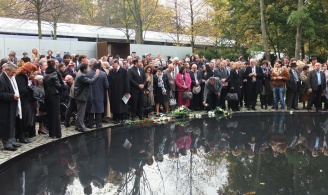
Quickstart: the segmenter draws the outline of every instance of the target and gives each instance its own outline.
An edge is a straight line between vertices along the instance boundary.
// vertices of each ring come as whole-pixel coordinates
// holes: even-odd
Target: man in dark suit
[[[198,66],[195,64],[193,64],[191,70],[192,71],[189,71],[190,76],[192,81],[191,85],[191,89],[195,88],[193,87],[198,87],[200,88],[201,83],[202,85],[202,80],[201,73],[197,70]],[[191,106],[190,106],[192,110],[198,111],[199,110],[201,106],[202,96],[201,90],[200,89],[198,93],[194,93],[194,89],[193,92],[193,99],[191,101]]]
[[[238,94],[238,100],[240,100],[241,96],[241,90],[243,86],[243,72],[244,71],[240,70],[241,62],[236,62],[235,68],[230,70],[230,83],[231,91]],[[239,106],[239,101],[235,101],[237,102],[233,102],[232,106],[232,110],[235,111],[240,111]]]
[[[98,78],[100,71],[98,68],[95,72],[95,76],[91,79],[86,76],[88,72],[88,66],[86,63],[82,63],[81,65],[80,63],[80,68],[75,80],[74,87],[74,96],[77,106],[77,120],[76,129],[81,132],[85,132],[86,130],[84,122],[85,113],[87,105],[87,102],[91,94],[91,89],[90,85],[94,84]]]
[[[0,78],[0,128],[0,135],[2,139],[4,150],[15,151],[17,147],[22,146],[13,142],[15,135],[15,130],[16,116],[21,116],[21,109],[19,99],[20,98],[18,88],[16,82],[13,77],[17,69],[17,65],[11,64],[3,64],[4,72],[1,73]]]
[[[146,79],[144,71],[141,67],[140,69],[142,63],[140,59],[136,57],[133,61],[134,66],[129,69],[128,70],[128,76],[130,84],[130,89],[131,99],[129,100],[129,104],[131,111],[131,120],[134,120],[137,115],[141,121],[143,117],[144,97],[144,88]]]
[[[226,109],[226,97],[228,92],[230,91],[229,88],[228,84],[230,75],[229,76],[229,72],[226,67],[227,65],[227,61],[223,60],[224,61],[221,61],[218,69],[217,70],[217,75],[220,79],[223,84],[222,91],[221,89],[221,94],[219,102],[219,106],[223,109]]]
[[[301,82],[299,73],[296,69],[297,64],[295,62],[291,62],[289,66],[290,68],[289,72],[290,76],[290,78],[288,82],[286,83],[287,91],[286,98],[287,108],[288,110],[293,109],[298,110],[298,105],[299,93],[301,85]]]
[[[320,112],[322,108],[321,94],[324,92],[325,92],[326,86],[326,81],[325,74],[319,70],[321,65],[320,63],[316,63],[314,67],[314,70],[310,71],[308,78],[308,82],[309,88],[308,87],[309,97],[308,104],[307,108],[310,113],[312,109],[312,105],[315,104],[316,110],[318,112]]]
[[[261,68],[255,64],[258,63],[253,59],[251,59],[250,62],[250,66],[247,67],[245,71],[244,78],[247,79],[246,86],[247,99],[246,100],[248,108],[248,110],[253,109],[251,110],[256,110],[256,107],[255,109],[258,94],[260,91],[261,84],[261,80],[263,76],[263,72]]]

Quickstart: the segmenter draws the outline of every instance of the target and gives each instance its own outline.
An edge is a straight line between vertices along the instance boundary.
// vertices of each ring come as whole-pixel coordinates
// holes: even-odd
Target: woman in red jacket
[[[189,106],[190,104],[190,103],[189,99],[184,99],[183,97],[183,93],[186,91],[190,91],[191,82],[191,78],[189,74],[189,73],[186,72],[186,68],[183,66],[182,66],[179,71],[179,72],[176,76],[175,80],[177,89],[176,89],[178,93],[178,103],[177,101],[178,106],[183,106],[181,105]]]

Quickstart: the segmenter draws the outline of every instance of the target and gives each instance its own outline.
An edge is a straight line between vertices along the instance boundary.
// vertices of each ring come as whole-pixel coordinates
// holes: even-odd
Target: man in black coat
[[[219,106],[223,109],[226,109],[226,102],[225,104],[227,94],[230,90],[229,89],[228,83],[230,78],[229,72],[226,67],[227,65],[227,61],[224,60],[220,62],[220,65],[218,69],[217,70],[217,75],[220,79],[223,84],[222,91],[221,89],[221,94],[219,102]]]
[[[131,99],[129,100],[129,104],[131,112],[131,119],[134,120],[136,116],[139,116],[140,121],[143,117],[144,97],[144,89],[146,77],[145,76],[144,69],[140,68],[142,63],[140,59],[136,57],[133,61],[134,66],[129,69],[128,70],[128,74],[130,85],[130,89]]]
[[[126,115],[128,111],[128,105],[124,103],[122,99],[124,95],[128,100],[130,95],[129,94],[130,88],[128,74],[127,70],[119,66],[119,62],[116,58],[112,63],[113,69],[110,70],[108,78],[109,82],[110,104],[111,111],[113,114],[113,119],[115,124],[116,124],[121,121],[124,123],[126,119]]]
[[[240,70],[241,62],[236,62],[236,64],[235,68],[230,71],[230,83],[231,91],[238,94],[238,100],[240,100],[241,96],[241,90],[243,86],[243,72],[244,71]],[[232,106],[232,110],[235,111],[240,111],[239,106],[239,101],[235,101],[237,102],[233,102]]]
[[[14,151],[18,149],[15,148],[21,146],[13,142],[15,135],[15,130],[16,116],[20,114],[19,109],[21,109],[18,104],[19,96],[18,88],[13,77],[17,69],[17,65],[11,64],[4,64],[4,72],[1,73],[0,78],[0,128],[0,134],[4,146],[4,150]]]
[[[293,109],[298,110],[299,91],[300,91],[301,84],[300,75],[298,71],[296,70],[296,66],[297,66],[295,62],[291,62],[289,66],[290,68],[289,72],[290,76],[290,78],[288,82],[286,83],[287,91],[286,98],[287,108],[288,110]]]
[[[321,65],[320,63],[316,63],[314,67],[314,70],[310,71],[310,72],[308,76],[308,87],[309,97],[308,104],[307,108],[309,112],[312,110],[312,105],[315,104],[316,110],[318,112],[320,112],[322,108],[321,94],[324,92],[325,92],[326,86],[326,78],[324,73],[320,71],[320,67]]]
[[[246,86],[246,90],[247,96],[246,103],[248,107],[248,110],[253,109],[251,110],[256,110],[256,107],[255,109],[258,94],[260,91],[261,84],[261,80],[263,77],[263,72],[262,68],[256,65],[257,62],[253,59],[251,59],[250,62],[250,66],[247,67],[245,71],[244,78],[245,79],[247,79]]]
[[[81,132],[85,132],[86,131],[84,121],[85,113],[87,105],[87,102],[91,94],[91,86],[98,78],[100,71],[101,70],[97,69],[93,78],[91,79],[86,76],[86,74],[88,71],[88,66],[85,62],[80,65],[79,71],[76,77],[76,79],[74,85],[74,96],[77,106],[77,124],[76,129]]]
[[[202,78],[201,73],[197,70],[198,66],[195,64],[193,64],[191,70],[192,71],[189,71],[190,76],[192,81],[191,85],[191,89],[195,88],[193,87],[199,87],[200,89],[202,82]],[[198,93],[195,93],[194,89],[193,92],[193,99],[191,101],[191,109],[196,111],[200,110],[202,99],[202,97],[201,88]]]

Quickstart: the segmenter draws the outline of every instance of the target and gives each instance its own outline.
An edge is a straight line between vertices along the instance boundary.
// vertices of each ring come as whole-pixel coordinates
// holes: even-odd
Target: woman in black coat
[[[269,100],[271,99],[272,100],[272,95],[271,80],[271,73],[270,68],[268,65],[268,61],[266,60],[264,60],[261,67],[263,71],[262,89],[260,95],[261,108],[263,109],[263,108],[267,109],[268,105],[272,105],[272,101],[271,102]]]
[[[159,108],[161,104],[163,105],[164,103],[164,106],[166,114],[168,113],[169,105],[169,99],[170,85],[166,74],[163,74],[162,69],[163,68],[158,68],[156,75],[154,77],[154,92],[153,90],[154,95],[156,112],[156,115],[158,118],[159,114]]]
[[[22,143],[29,143],[30,141],[25,138],[26,136],[30,137],[34,137],[36,135],[35,130],[35,126],[36,110],[35,108],[36,102],[33,97],[33,90],[32,90],[35,71],[37,71],[37,67],[33,64],[29,62],[27,63],[26,63],[17,71],[17,75],[15,77],[17,84],[20,96],[22,109],[22,120],[17,120],[16,123],[16,138]]]
[[[43,79],[45,94],[45,103],[47,111],[49,136],[52,137],[61,138],[62,134],[61,135],[60,114],[60,99],[64,86],[60,73],[57,72],[55,68],[55,60],[51,59],[47,61],[48,67],[46,70],[46,73]]]

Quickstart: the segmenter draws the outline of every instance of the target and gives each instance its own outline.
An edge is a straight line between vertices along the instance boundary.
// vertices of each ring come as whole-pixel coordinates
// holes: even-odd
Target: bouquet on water
[[[172,112],[173,115],[177,117],[186,117],[190,115],[191,111],[191,110],[187,108],[189,107],[187,107],[183,105],[184,106],[181,106]]]
[[[223,110],[222,108],[218,107],[216,107],[213,111],[209,111],[208,114],[209,117],[213,117],[217,116],[224,117],[231,117],[233,112],[232,111],[231,109],[227,110]]]

